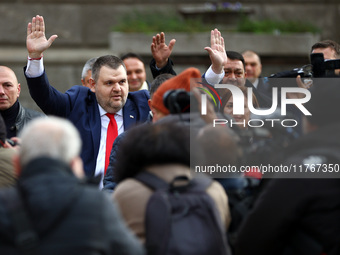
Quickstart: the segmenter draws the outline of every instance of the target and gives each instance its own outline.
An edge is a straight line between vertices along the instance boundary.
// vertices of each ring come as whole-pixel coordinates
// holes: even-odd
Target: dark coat
[[[30,109],[24,107],[19,103],[19,111],[15,121],[15,127],[17,134],[18,135],[22,130],[27,123],[33,119],[39,117],[45,116],[43,113]]]
[[[42,76],[34,78],[26,78],[30,93],[33,99],[42,110],[47,114],[68,118],[76,127],[80,133],[83,142],[81,157],[84,163],[85,174],[89,177],[93,177],[95,172],[97,156],[99,149],[101,133],[101,123],[97,100],[95,94],[89,88],[82,86],[74,86],[63,94],[49,84],[45,71]],[[123,108],[123,119],[124,129],[126,130],[138,123],[146,121],[150,110],[148,104],[149,92],[145,90],[134,92],[130,92]]]
[[[89,186],[80,182],[73,174],[68,166],[57,160],[46,158],[39,158],[31,162],[23,170],[18,182],[18,187],[21,192],[29,217],[35,230],[39,237],[39,244],[36,255],[47,254],[51,255],[98,254],[143,254],[143,249],[135,237],[127,230],[120,217],[116,208],[105,193],[100,192],[96,186]],[[11,218],[6,212],[3,203],[0,203],[0,254],[10,255],[15,254],[20,254],[13,245],[14,233],[11,224]],[[7,188],[0,191],[6,193]]]

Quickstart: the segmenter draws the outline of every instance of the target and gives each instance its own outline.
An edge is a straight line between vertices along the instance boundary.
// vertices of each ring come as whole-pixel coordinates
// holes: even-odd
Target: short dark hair
[[[319,42],[318,42],[313,45],[311,49],[311,53],[314,49],[319,48],[324,48],[322,49],[328,48],[332,48],[335,52],[335,58],[340,58],[340,45],[336,42],[332,40],[324,40]]]
[[[140,60],[140,61],[144,63],[143,58],[141,57],[142,56],[136,53],[128,52],[130,53],[128,53],[121,55],[120,59],[121,58],[123,60],[130,58],[136,58]]]
[[[245,71],[245,61],[243,56],[241,56],[243,55],[239,53],[234,51],[226,51],[227,57],[232,60],[240,60],[242,63]]]
[[[182,125],[165,123],[167,124],[144,124],[133,128],[128,131],[121,142],[117,155],[118,159],[116,163],[115,173],[115,180],[119,182],[127,178],[131,178],[148,167],[157,165],[178,164],[190,167],[190,127]]]
[[[154,93],[162,83],[171,78],[175,76],[174,75],[169,73],[159,74],[151,83],[150,86],[150,96],[151,98]]]
[[[92,76],[95,81],[99,80],[98,79],[99,73],[102,66],[106,66],[116,70],[117,69],[121,66],[123,66],[126,71],[126,68],[124,63],[121,59],[116,56],[112,55],[106,55],[98,58],[94,63],[92,67]]]

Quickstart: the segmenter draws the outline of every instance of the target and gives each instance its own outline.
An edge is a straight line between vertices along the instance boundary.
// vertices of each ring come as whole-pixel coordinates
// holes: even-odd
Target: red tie
[[[106,114],[110,119],[110,121],[107,129],[106,148],[105,166],[104,173],[105,175],[108,166],[109,164],[109,159],[113,143],[115,139],[118,135],[118,129],[117,124],[115,118],[114,119],[115,114],[106,113]]]

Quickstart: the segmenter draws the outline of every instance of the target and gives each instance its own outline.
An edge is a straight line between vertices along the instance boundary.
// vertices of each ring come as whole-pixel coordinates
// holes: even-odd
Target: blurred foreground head
[[[79,156],[81,148],[81,139],[77,130],[69,120],[56,117],[49,117],[47,118],[38,118],[30,122],[25,128],[21,134],[21,145],[17,162],[17,169],[19,172],[29,163],[33,160],[43,157],[47,157],[52,159],[59,160],[69,165],[77,177],[83,177],[82,161]]]

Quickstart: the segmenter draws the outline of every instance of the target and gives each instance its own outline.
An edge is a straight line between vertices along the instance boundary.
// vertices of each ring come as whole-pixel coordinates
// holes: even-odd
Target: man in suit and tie
[[[39,107],[48,115],[54,115],[67,118],[77,127],[81,135],[83,145],[82,146],[81,158],[83,159],[85,172],[88,177],[102,175],[105,173],[112,144],[107,144],[108,139],[112,142],[116,136],[138,123],[146,121],[150,110],[148,104],[149,92],[145,90],[128,93],[128,85],[126,69],[122,60],[116,56],[108,55],[99,57],[93,65],[91,81],[95,89],[95,93],[88,88],[83,86],[74,86],[63,94],[49,84],[43,65],[43,52],[51,46],[57,35],[52,35],[48,40],[45,36],[45,26],[43,16],[38,15],[33,17],[27,28],[27,37],[26,44],[28,52],[28,63],[25,69],[25,74],[30,93],[32,97]]]

